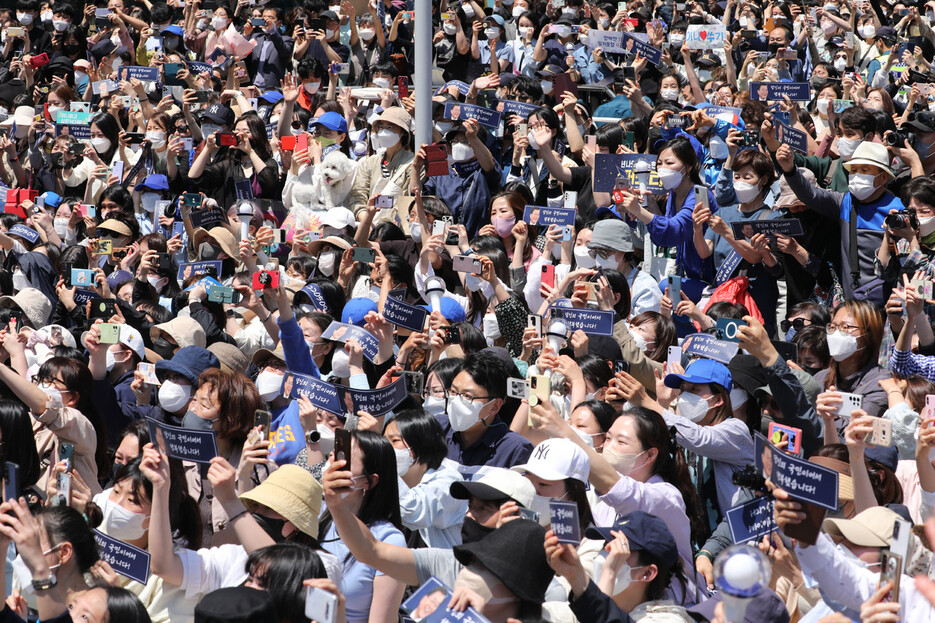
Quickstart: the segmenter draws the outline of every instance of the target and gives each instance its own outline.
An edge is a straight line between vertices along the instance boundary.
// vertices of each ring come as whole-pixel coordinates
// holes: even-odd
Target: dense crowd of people
[[[433,0],[429,17],[410,0],[272,1],[170,0],[18,1],[0,11],[0,415],[2,597],[0,621],[386,623],[393,621],[826,623],[935,621],[935,1],[736,1]],[[432,75],[417,75],[416,31],[431,18]],[[416,143],[417,98],[431,88],[431,142]]]

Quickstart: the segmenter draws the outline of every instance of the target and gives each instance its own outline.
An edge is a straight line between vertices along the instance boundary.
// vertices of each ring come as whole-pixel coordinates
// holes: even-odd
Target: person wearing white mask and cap
[[[630,290],[631,304],[631,313],[635,315],[647,311],[659,311],[662,294],[656,281],[648,274],[637,268],[638,261],[634,256],[633,229],[621,219],[611,218],[599,222],[594,226],[591,239],[586,245],[590,256],[596,265],[605,270],[612,269],[618,271],[626,278]]]
[[[410,178],[412,167],[413,154],[410,148],[410,139],[412,135],[412,117],[402,108],[394,106],[386,109],[373,121],[370,140],[375,153],[360,160],[353,188],[346,200],[347,207],[360,219],[373,195],[391,195],[397,198],[411,186]]]
[[[146,177],[143,182],[135,186],[133,192],[134,200],[138,208],[135,215],[136,219],[140,226],[140,235],[146,235],[154,232],[154,214],[159,206],[159,202],[163,200],[168,196],[169,188],[167,177],[162,174],[154,174]],[[161,207],[159,216],[164,216],[161,212],[165,209]]]

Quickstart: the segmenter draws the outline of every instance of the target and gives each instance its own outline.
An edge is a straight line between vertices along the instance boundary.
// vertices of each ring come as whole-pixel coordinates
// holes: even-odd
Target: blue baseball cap
[[[713,383],[722,387],[729,392],[732,387],[732,379],[729,369],[722,363],[709,359],[701,359],[693,360],[683,374],[668,374],[665,378],[664,383],[668,388],[678,389],[683,381],[698,384]]]
[[[345,133],[347,133],[347,122],[343,116],[336,112],[326,112],[326,113],[317,118],[310,120],[309,127],[316,125],[320,125],[330,130]]]
[[[142,183],[136,186],[139,189],[146,189],[160,191],[169,190],[167,178],[165,174],[154,174],[146,177]]]
[[[47,191],[41,195],[47,207],[57,208],[62,202],[62,197],[56,193],[51,191]]]
[[[282,93],[278,91],[266,91],[261,94],[259,98],[273,105],[277,103],[283,99]]]
[[[342,314],[342,322],[348,324],[353,324],[359,326],[363,326],[365,316],[372,311],[377,311],[377,304],[369,298],[361,297],[351,299],[344,307]]]
[[[440,300],[440,310],[445,319],[452,323],[466,321],[466,316],[464,308],[453,298],[443,296]],[[431,305],[422,305],[423,308],[431,312]]]
[[[163,34],[167,33],[175,35],[181,37],[185,34],[184,33],[183,29],[177,25],[173,24],[168,26],[163,30]]]
[[[174,372],[184,377],[194,386],[200,374],[210,368],[220,368],[220,362],[215,354],[203,347],[191,345],[179,349],[170,360],[159,360],[155,365],[157,376],[164,380],[169,372]]]
[[[484,21],[492,21],[496,22],[498,26],[502,28],[505,26],[505,22],[502,16],[498,15],[491,15],[486,17],[485,17]]]
[[[627,539],[631,550],[642,550],[658,559],[658,564],[673,566],[680,560],[677,545],[673,536],[663,519],[643,511],[634,511],[619,517],[612,526],[600,528],[590,526],[585,532],[585,537],[593,539],[599,539],[609,542],[615,539],[612,533],[616,531],[623,532]]]

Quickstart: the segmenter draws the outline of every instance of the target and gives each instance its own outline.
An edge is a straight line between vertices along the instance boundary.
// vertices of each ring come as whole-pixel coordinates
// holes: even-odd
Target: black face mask
[[[814,376],[824,368],[818,367],[813,367],[802,365],[800,365],[803,371],[804,371],[810,375]]]
[[[63,46],[63,53],[69,56],[75,55],[79,53],[81,49],[80,45],[76,44],[67,44]]]
[[[771,54],[775,54],[777,53],[779,49],[783,47],[782,44],[776,43],[769,43],[768,45],[768,49]]]
[[[176,346],[170,343],[163,337],[159,335],[153,342],[153,346],[152,350],[161,357],[167,360],[172,358],[174,354]]]
[[[203,242],[199,247],[199,256],[201,261],[217,260],[219,255],[221,252],[220,248],[208,242]]]
[[[488,534],[494,531],[494,528],[485,527],[470,517],[465,516],[461,529],[462,543],[465,544],[478,541]]]
[[[276,543],[280,543],[286,540],[282,535],[282,531],[286,520],[282,519],[275,519],[267,517],[257,513],[251,513],[252,516],[260,526]]]
[[[647,140],[651,150],[657,141],[662,139],[661,128],[657,126],[652,126],[649,130]]]

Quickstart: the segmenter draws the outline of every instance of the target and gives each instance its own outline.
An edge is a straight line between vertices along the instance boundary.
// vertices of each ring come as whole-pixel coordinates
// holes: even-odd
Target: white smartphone
[[[305,616],[313,621],[317,623],[335,623],[337,610],[337,596],[323,589],[315,587],[308,587],[306,596],[305,609]]]
[[[850,416],[853,411],[862,408],[862,402],[863,396],[858,394],[839,392],[842,399],[842,403],[838,411],[838,415],[843,416]]]
[[[668,347],[667,358],[667,365],[668,369],[672,368],[673,364],[681,364],[682,354],[682,348],[677,345]]]

